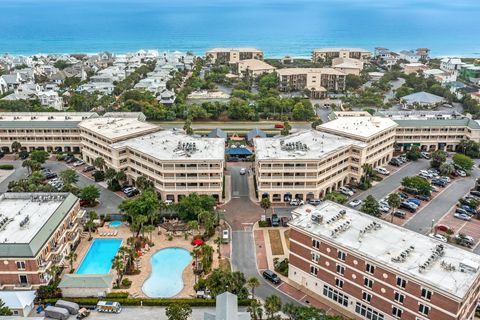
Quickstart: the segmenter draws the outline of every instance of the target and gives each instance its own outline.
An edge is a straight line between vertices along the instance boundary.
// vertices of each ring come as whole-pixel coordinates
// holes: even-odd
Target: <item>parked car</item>
[[[409,197],[406,193],[400,192],[398,192],[398,195],[401,197],[399,198],[406,199]]]
[[[420,200],[427,201],[431,200],[430,199],[430,196],[419,194],[420,195],[416,195],[415,197]]]
[[[342,186],[342,187],[339,188],[339,191],[343,194],[349,196],[353,196],[354,194],[354,192],[347,188]]]
[[[21,151],[19,155],[19,158],[22,160],[24,160],[28,158],[29,154],[27,151]]]
[[[397,212],[396,210],[393,214],[394,216],[399,218],[404,219],[406,218],[406,213],[402,211],[397,210]]]
[[[439,234],[432,233],[428,235],[430,236],[429,237],[433,238],[442,242],[448,243],[448,239],[444,236]]]
[[[470,247],[474,246],[475,244],[473,237],[466,235],[461,234],[457,234],[454,239],[459,244],[463,246]]]
[[[128,192],[126,194],[127,197],[132,197],[140,193],[138,189],[134,188],[132,189]]]
[[[480,191],[470,191],[470,194],[476,197],[480,197]]]
[[[93,166],[87,166],[81,171],[85,172],[89,172],[95,170],[95,167]]]
[[[465,210],[461,208],[456,208],[455,211],[455,213],[463,214],[466,215],[471,216],[472,214]]]
[[[454,217],[458,219],[466,221],[470,221],[471,219],[472,218],[468,215],[459,213],[454,213]]]
[[[462,177],[466,177],[467,175],[465,171],[461,170],[457,170],[453,173],[456,175]]]
[[[73,165],[75,167],[81,166],[85,164],[86,163],[82,160],[78,160],[74,162]]]
[[[321,200],[319,199],[310,199],[309,201],[308,199],[308,204],[316,206],[320,204],[321,202]]]
[[[275,284],[279,284],[281,281],[277,274],[272,271],[268,269],[262,273],[262,275],[265,279],[270,281]]]
[[[431,184],[438,186],[444,187],[448,184],[444,181],[439,179],[435,179],[431,181]]]
[[[439,191],[438,188],[432,185],[431,184],[430,189],[432,192],[438,192]]]
[[[446,176],[443,176],[439,177],[439,179],[444,181],[448,183],[452,182],[450,181],[452,180],[448,177]]]
[[[229,235],[229,231],[230,230],[226,229],[222,231],[222,243],[228,243],[230,239]]]
[[[447,225],[442,224],[438,224],[434,227],[439,231],[446,232],[450,229]]]
[[[389,175],[390,173],[386,168],[382,167],[379,167],[375,168],[375,171],[383,175]]]
[[[421,200],[414,198],[410,198],[405,201],[412,203],[413,203],[418,206],[420,206],[421,202]]]
[[[391,209],[390,208],[384,205],[380,205],[379,207],[379,211],[382,212],[387,212]]]
[[[48,179],[52,179],[57,177],[58,176],[57,173],[52,172],[48,172],[45,174],[45,178]]]
[[[273,213],[275,214],[272,214],[271,220],[271,224],[273,227],[277,227],[280,226],[280,220],[277,214]]]
[[[362,200],[357,199],[352,201],[349,204],[349,206],[354,207],[354,208],[360,206],[362,204]]]
[[[422,158],[426,159],[430,159],[430,154],[427,152],[421,152],[421,154]]]
[[[401,202],[400,207],[401,208],[403,208],[411,212],[411,213],[415,213],[418,207],[414,204],[409,202],[403,201],[405,202]]]
[[[389,162],[390,165],[397,166],[397,167],[402,165],[403,163],[402,161],[396,158],[392,158]]]
[[[246,168],[241,168],[240,170],[240,174],[243,175],[245,175],[247,171]]]
[[[461,205],[460,208],[466,211],[471,214],[475,214],[478,212],[475,209],[467,205]]]
[[[274,128],[281,129],[285,128],[283,127],[285,126],[281,123],[276,123],[274,126]]]
[[[289,204],[292,206],[299,206],[304,204],[304,201],[299,199],[295,199],[291,200]]]

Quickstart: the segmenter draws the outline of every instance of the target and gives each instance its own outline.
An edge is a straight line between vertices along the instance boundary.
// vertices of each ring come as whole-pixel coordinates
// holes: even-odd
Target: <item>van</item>
[[[388,170],[382,167],[379,167],[375,169],[375,171],[383,175],[388,175],[391,173]]]
[[[96,309],[98,312],[111,313],[120,313],[122,309],[120,304],[119,302],[109,301],[99,301],[97,304]]]
[[[68,310],[67,309],[51,306],[49,306],[45,308],[45,317],[50,318],[61,320],[67,320],[70,316],[70,314]]]
[[[317,199],[310,199],[309,201],[308,199],[308,204],[316,206],[320,204],[321,202],[321,200]]]
[[[59,299],[55,304],[55,307],[63,308],[68,310],[71,315],[74,315],[78,313],[79,309],[80,309],[78,304],[73,302],[63,300]]]

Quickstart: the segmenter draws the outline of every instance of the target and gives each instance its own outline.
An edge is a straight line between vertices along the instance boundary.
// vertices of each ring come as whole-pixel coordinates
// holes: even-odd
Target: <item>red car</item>
[[[437,224],[436,227],[436,228],[438,231],[447,232],[450,228],[446,225],[441,224]]]
[[[284,128],[284,125],[280,123],[278,123],[274,125],[274,128],[280,128],[280,129]]]
[[[80,206],[88,206],[90,205],[89,201],[81,199],[80,202]]]

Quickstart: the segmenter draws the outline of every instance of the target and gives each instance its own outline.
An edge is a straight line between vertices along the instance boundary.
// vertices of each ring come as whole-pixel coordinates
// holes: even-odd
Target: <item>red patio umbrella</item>
[[[201,239],[197,239],[193,240],[193,242],[194,245],[199,245],[203,244],[203,240]]]

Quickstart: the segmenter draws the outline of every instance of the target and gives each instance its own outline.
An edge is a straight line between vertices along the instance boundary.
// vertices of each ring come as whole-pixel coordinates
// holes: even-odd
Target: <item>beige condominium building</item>
[[[362,118],[343,118],[332,121],[320,126],[315,130],[300,131],[285,137],[261,138],[254,139],[255,153],[255,174],[258,193],[259,197],[267,197],[273,202],[287,202],[292,199],[301,199],[306,200],[323,197],[326,193],[337,189],[349,183],[359,181],[362,173],[362,165],[367,163],[377,167],[385,164],[391,159],[393,152],[395,129],[396,125],[392,120],[374,117]]]
[[[291,283],[301,291],[337,306],[348,318],[386,320],[402,319],[409,320],[473,320],[480,293],[480,256],[476,254],[376,218],[353,209],[326,200],[317,207],[308,205],[297,208],[292,212],[293,218],[290,222],[290,249],[288,277]]]
[[[40,113],[0,113],[0,148],[5,152],[12,152],[12,143],[16,141],[20,143],[22,150],[31,151],[37,149],[42,149],[48,151],[80,152],[81,147],[80,130],[77,126],[81,121],[98,117],[96,113],[89,112],[85,113],[63,112],[44,112]]]
[[[330,68],[286,68],[275,70],[279,78],[279,91],[288,91],[309,90],[311,98],[321,98],[325,96],[327,92],[341,92],[345,90],[346,86],[346,75],[344,72]]]
[[[261,60],[255,59],[249,59],[247,60],[243,60],[238,62],[237,74],[244,76],[255,78],[261,75],[274,72],[276,68]]]
[[[75,248],[79,241],[80,237],[79,221],[82,217],[84,211],[80,209],[78,198],[71,194],[65,193],[5,193],[0,196],[0,236],[1,240],[0,247],[0,289],[28,290],[48,283],[52,276],[49,272],[52,265],[62,266],[65,262],[66,255]]]
[[[161,131],[116,143],[110,146],[116,163],[120,164],[120,169],[125,171],[128,177],[133,180],[141,176],[147,177],[154,185],[162,199],[176,201],[191,193],[206,194],[211,195],[219,201],[222,201],[225,141],[221,138],[195,138],[177,130]]]
[[[357,48],[321,48],[312,50],[312,62],[323,62],[330,63],[333,59],[338,58],[346,58],[357,59],[365,61],[369,61],[372,57],[372,53],[368,50]]]
[[[332,66],[333,68],[342,72],[346,74],[356,75],[358,76],[363,69],[364,65],[364,63],[362,60],[349,58],[334,58],[332,61]]]
[[[259,60],[263,60],[263,52],[256,48],[214,48],[207,51],[205,55],[207,61],[211,63],[218,64],[235,64],[242,60],[255,59]]]

